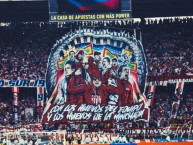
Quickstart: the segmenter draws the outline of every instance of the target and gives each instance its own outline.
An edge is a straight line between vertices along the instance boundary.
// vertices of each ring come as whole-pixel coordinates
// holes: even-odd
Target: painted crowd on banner
[[[43,122],[46,123],[60,122],[72,120],[109,121],[125,121],[148,120],[149,116],[149,113],[146,96],[140,90],[137,69],[138,65],[132,48],[128,49],[114,47],[112,45],[105,45],[108,40],[100,39],[103,40],[103,45],[98,45],[91,43],[83,43],[72,46],[70,48],[66,48],[58,46],[51,53],[47,76],[46,79],[48,92],[50,91],[50,95],[44,110]],[[48,86],[51,86],[51,84],[55,84],[51,91]],[[93,41],[89,37],[89,42]],[[55,64],[57,67],[53,68]],[[84,39],[88,40],[88,37]]]

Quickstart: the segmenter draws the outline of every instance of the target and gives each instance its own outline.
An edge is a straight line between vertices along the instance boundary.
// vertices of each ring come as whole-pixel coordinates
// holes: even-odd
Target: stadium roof
[[[193,0],[132,0],[132,13],[133,18],[161,17],[176,16],[193,16]],[[11,22],[16,21],[48,21],[48,0],[0,0],[0,22],[4,22],[11,21]]]

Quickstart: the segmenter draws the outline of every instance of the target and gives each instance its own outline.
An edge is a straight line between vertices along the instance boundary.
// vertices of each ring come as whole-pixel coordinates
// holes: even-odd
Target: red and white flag
[[[19,92],[19,87],[12,87],[12,92],[20,93]]]
[[[13,99],[13,105],[18,106],[18,99],[19,87],[12,87]]]
[[[15,122],[19,121],[18,120],[18,114],[17,109],[19,97],[18,95],[19,91],[19,87],[12,87],[13,99],[14,110],[14,114]]]
[[[180,100],[176,100],[178,101],[173,101],[172,105],[171,118],[176,118],[178,110],[180,104]]]
[[[176,93],[174,93],[176,97],[176,99],[177,100],[173,101],[172,105],[171,118],[176,118],[178,110],[180,103],[180,99],[183,92],[184,84],[184,82],[179,81],[176,83],[175,92]]]
[[[148,106],[152,107],[153,106],[154,96],[156,88],[156,86],[154,85],[150,85],[152,86],[148,86],[147,98],[148,102],[147,100],[148,104]]]
[[[176,83],[175,94],[180,93],[178,94],[182,95],[184,86],[184,82],[180,82],[180,81]]]
[[[37,107],[41,106],[42,108],[44,105],[44,87],[37,87]]]

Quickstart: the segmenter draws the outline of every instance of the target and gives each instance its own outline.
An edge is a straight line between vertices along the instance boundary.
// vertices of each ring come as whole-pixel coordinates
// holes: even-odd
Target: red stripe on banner
[[[19,92],[19,87],[12,87],[12,92],[20,93]]]
[[[12,87],[12,92],[14,92],[14,87]]]
[[[39,87],[39,94],[42,94],[43,92],[43,88],[41,87]]]
[[[44,102],[44,87],[37,87],[37,106],[42,106],[42,108],[44,104],[43,100]],[[39,98],[40,97],[42,98]]]

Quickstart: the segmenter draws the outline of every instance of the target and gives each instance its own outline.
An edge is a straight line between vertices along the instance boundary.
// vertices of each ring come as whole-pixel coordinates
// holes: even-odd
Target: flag
[[[64,66],[68,60],[68,56],[69,55],[65,56],[65,58],[61,60],[58,60],[57,63],[57,69],[59,70],[63,70]]]
[[[19,87],[12,87],[12,92],[15,93],[19,93]]]
[[[38,108],[39,106],[43,107],[44,105],[44,87],[37,87],[37,104]]]
[[[153,106],[154,96],[156,88],[156,86],[154,85],[150,85],[152,86],[148,86],[147,98],[148,102],[148,106],[152,107]]]
[[[132,58],[132,52],[128,51],[130,50],[124,49],[122,50],[122,54],[126,54],[129,58]]]
[[[108,57],[112,59],[113,58],[117,58],[119,56],[117,54],[113,53],[109,50],[106,48],[105,47],[102,53],[103,58],[104,57]]]
[[[137,83],[140,81],[138,79],[138,75],[137,71],[135,71],[131,69],[130,70],[130,74]]]
[[[180,93],[178,94],[182,95],[184,86],[184,82],[177,81],[179,82],[176,83],[175,94]]]
[[[178,110],[180,104],[180,100],[176,100],[178,101],[173,101],[172,105],[171,118],[176,118]]]
[[[87,45],[84,49],[83,47],[83,50],[87,55],[93,55],[94,53],[93,52],[93,48],[92,44]]]
[[[174,93],[176,97],[175,99],[177,100],[173,101],[172,105],[171,118],[176,118],[176,117],[180,103],[180,98],[183,92],[184,82],[179,81],[176,83],[175,92],[176,93]]]
[[[44,87],[37,87],[37,104],[38,110],[39,118],[41,118],[43,112],[44,100]]]
[[[139,88],[138,83],[136,79],[133,75],[130,75],[129,77],[129,81],[131,84],[132,85],[133,99],[134,102],[139,102],[141,99],[145,104],[146,105],[147,104],[147,100],[146,96],[142,94]]]
[[[13,105],[18,106],[18,99],[19,87],[12,87],[13,99]]]
[[[13,98],[14,112],[15,123],[17,123],[18,119],[18,106],[17,108],[18,104],[18,102],[19,98],[18,100],[19,96],[18,95],[19,91],[19,87],[12,87]]]
[[[58,60],[57,63],[57,69],[56,80],[56,84],[57,84],[63,74],[63,72],[64,66],[69,59],[68,60],[68,56],[69,55],[65,56],[65,58],[61,60]]]
[[[135,71],[137,71],[137,64],[133,62],[129,62],[131,63],[128,63],[128,68],[129,66],[130,70]]]
[[[130,70],[130,75],[133,76],[133,77],[138,84],[139,79],[138,81],[138,77],[137,66],[137,64],[133,62],[129,62],[131,63],[128,63],[127,67],[128,66]]]

